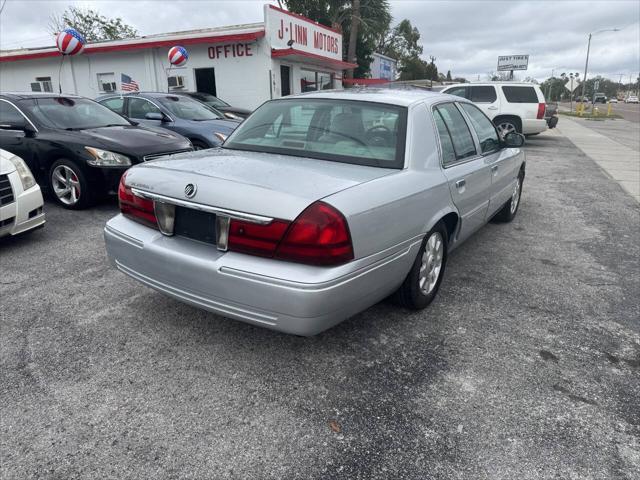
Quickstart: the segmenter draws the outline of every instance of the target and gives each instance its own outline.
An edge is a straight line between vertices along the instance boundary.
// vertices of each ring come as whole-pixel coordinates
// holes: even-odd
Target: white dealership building
[[[88,44],[80,55],[63,58],[55,47],[0,51],[0,91],[58,91],[60,85],[63,93],[73,93],[93,98],[105,93],[120,91],[123,74],[138,83],[141,91],[200,91],[212,93],[234,106],[253,109],[269,99],[312,90],[342,88],[342,71],[354,65],[342,61],[342,34],[337,31],[272,5],[264,5],[264,22],[252,24],[147,36],[131,39]],[[189,54],[188,62],[182,67],[170,67],[167,56],[168,50],[177,44],[186,48]]]

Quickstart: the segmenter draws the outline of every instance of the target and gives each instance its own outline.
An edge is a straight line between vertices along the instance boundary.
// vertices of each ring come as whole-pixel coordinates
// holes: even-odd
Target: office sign
[[[528,68],[528,63],[529,55],[511,55],[507,56],[499,56],[497,70],[500,71],[527,70]]]

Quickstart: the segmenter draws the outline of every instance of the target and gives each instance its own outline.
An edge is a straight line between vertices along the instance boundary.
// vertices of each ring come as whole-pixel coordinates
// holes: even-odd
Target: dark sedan
[[[164,129],[138,126],[94,101],[80,96],[46,93],[0,93],[0,147],[21,157],[27,164],[41,186],[45,187],[62,206],[73,209],[87,208],[106,193],[116,191],[120,177],[131,165],[170,153],[189,151],[193,149],[188,139]]]
[[[189,138],[196,150],[210,148],[219,146],[235,128],[239,124],[239,120],[224,119],[219,112],[212,109],[206,105],[183,94],[151,92],[123,94],[99,97],[97,101],[115,112],[125,116],[134,121],[143,125],[166,128]]]
[[[219,98],[209,93],[201,92],[185,92],[185,94],[193,98],[206,104],[211,107],[224,113],[225,117],[232,119],[238,119],[243,120],[249,116],[252,112],[251,110],[232,106]]]

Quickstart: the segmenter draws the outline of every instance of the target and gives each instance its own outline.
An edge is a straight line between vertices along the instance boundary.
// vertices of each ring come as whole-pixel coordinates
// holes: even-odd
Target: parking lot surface
[[[69,212],[47,203],[47,227],[24,237],[0,242],[0,477],[10,479],[42,478],[391,479],[640,479],[640,264],[640,217],[637,203],[566,139],[553,130],[527,141],[528,162],[521,209],[513,223],[486,226],[451,256],[438,299],[425,311],[409,313],[386,301],[312,339],[289,336],[226,319],[186,306],[144,287],[113,269],[106,260],[102,235],[104,222],[118,211],[114,201],[87,211]]]

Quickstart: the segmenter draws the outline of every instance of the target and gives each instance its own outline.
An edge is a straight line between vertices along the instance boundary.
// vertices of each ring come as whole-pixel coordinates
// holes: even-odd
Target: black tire
[[[507,201],[498,213],[492,218],[492,222],[497,223],[507,223],[512,221],[515,217],[519,208],[524,178],[521,172],[518,177],[518,183],[516,187],[514,187],[514,191],[509,201]],[[513,203],[515,200],[515,209]]]
[[[515,118],[509,117],[498,117],[494,119],[494,124],[498,130],[499,134],[503,137],[508,133],[513,132],[522,133],[521,123]]]
[[[48,180],[51,197],[60,205],[65,208],[76,210],[87,208],[93,205],[96,200],[96,192],[91,189],[90,185],[82,171],[75,162],[65,159],[60,159],[53,163],[49,171]],[[61,192],[66,185],[70,193],[63,195]],[[69,180],[70,183],[63,183],[62,177]],[[63,177],[57,175],[59,172]],[[68,172],[68,176],[63,174]]]
[[[395,295],[395,300],[402,306],[409,309],[418,310],[426,308],[434,299],[438,291],[443,279],[448,255],[448,236],[446,227],[443,222],[439,222],[433,229],[428,232],[423,241],[420,249],[411,270],[398,290]],[[435,283],[430,289],[428,285],[421,287],[421,270],[423,266],[423,258],[430,242],[432,238],[440,239],[442,245],[441,262],[441,266],[436,276]]]

